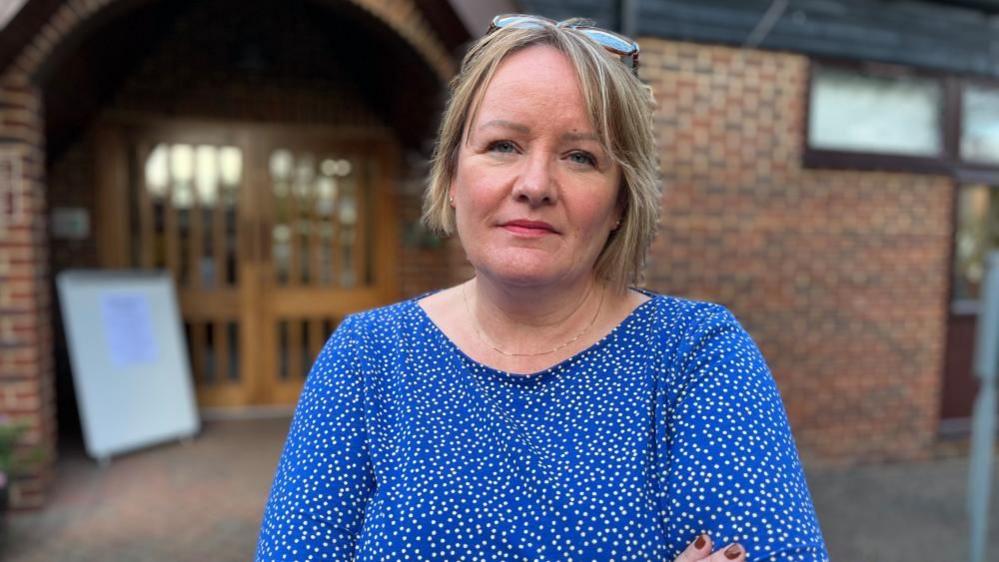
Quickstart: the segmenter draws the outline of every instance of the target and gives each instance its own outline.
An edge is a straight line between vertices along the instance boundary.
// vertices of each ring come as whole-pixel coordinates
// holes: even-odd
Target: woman
[[[828,559],[778,393],[761,354],[729,311],[717,305],[667,297],[633,288],[654,232],[659,198],[649,89],[636,78],[637,44],[594,28],[524,16],[496,18],[492,30],[467,53],[443,119],[427,196],[425,220],[444,233],[456,232],[476,273],[467,283],[392,306],[347,317],[328,342],[307,379],[265,512],[257,560],[652,560],[656,561],[819,560]]]

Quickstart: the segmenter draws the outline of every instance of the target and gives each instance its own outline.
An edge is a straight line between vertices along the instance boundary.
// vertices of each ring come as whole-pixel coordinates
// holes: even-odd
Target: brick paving
[[[288,424],[288,419],[207,422],[201,435],[190,443],[170,443],[117,458],[104,469],[86,457],[79,445],[62,450],[58,479],[46,507],[40,511],[9,514],[0,559],[10,562],[105,562],[245,561],[252,559],[262,509]],[[849,562],[909,562],[916,560],[958,561],[967,559],[965,500],[966,459],[960,447],[941,452],[942,458],[928,462],[842,468],[822,467],[809,470],[809,481],[833,560]],[[999,544],[999,501],[993,501],[992,543]]]
[[[169,443],[116,458],[102,469],[78,446],[61,452],[58,479],[46,507],[42,511],[9,515],[0,559],[12,562],[207,561],[243,561],[252,559],[261,513],[288,425],[288,419],[261,420],[206,423],[200,436],[189,443]]]

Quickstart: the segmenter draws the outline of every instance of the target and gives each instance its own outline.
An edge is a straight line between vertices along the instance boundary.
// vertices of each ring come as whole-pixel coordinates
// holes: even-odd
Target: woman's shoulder
[[[709,301],[700,299],[663,294],[643,289],[638,290],[651,298],[648,304],[652,310],[654,325],[673,331],[695,332],[711,327],[736,321],[732,312],[724,305]]]
[[[348,314],[343,320],[341,327],[355,336],[362,336],[367,339],[391,336],[399,333],[419,320],[421,312],[416,302],[425,295],[421,295],[393,303]]]

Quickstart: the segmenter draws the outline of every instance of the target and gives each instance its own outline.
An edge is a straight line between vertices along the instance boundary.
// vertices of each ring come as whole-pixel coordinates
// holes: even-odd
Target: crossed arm
[[[663,475],[660,505],[675,562],[715,562],[736,560],[821,562],[829,560],[780,395],[761,352],[730,311],[716,305],[702,305],[694,309],[690,333],[684,335],[663,385],[657,424],[657,441],[666,447],[658,472]]]

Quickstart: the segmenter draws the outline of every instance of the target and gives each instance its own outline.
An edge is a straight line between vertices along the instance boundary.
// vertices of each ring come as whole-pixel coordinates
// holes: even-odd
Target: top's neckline
[[[578,361],[602,348],[612,339],[627,325],[635,321],[654,302],[663,296],[641,288],[630,288],[651,298],[637,306],[613,328],[599,340],[569,357],[541,370],[530,373],[515,373],[496,368],[474,359],[463,350],[436,324],[419,304],[420,300],[437,292],[433,291],[422,294],[410,299],[409,304],[416,309],[417,313],[460,358],[471,367],[501,380],[520,385],[535,385],[550,378]]]

